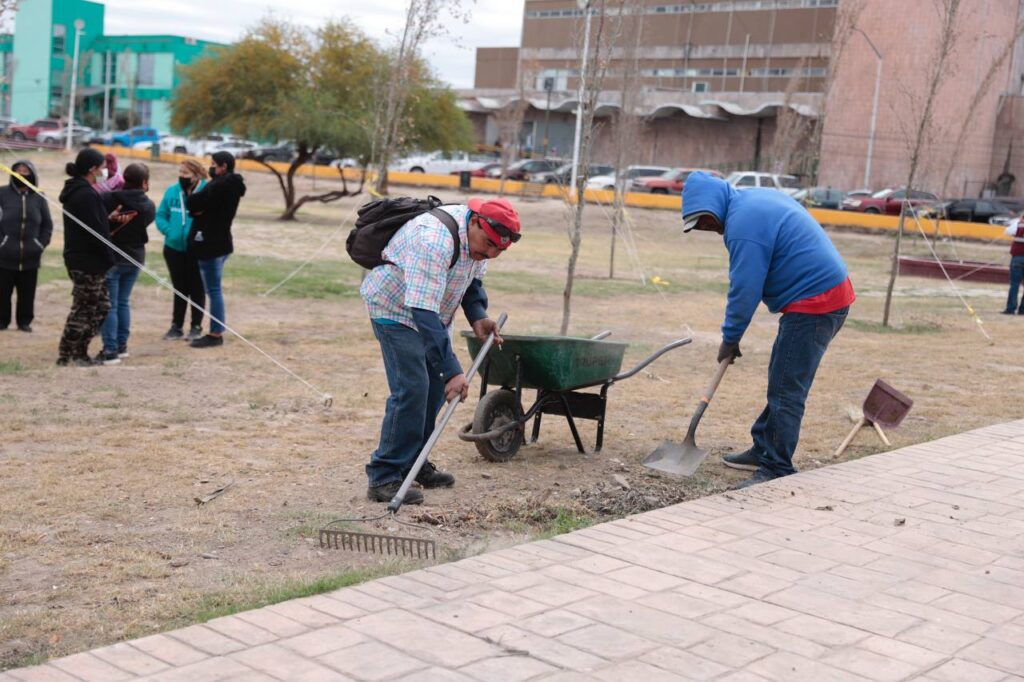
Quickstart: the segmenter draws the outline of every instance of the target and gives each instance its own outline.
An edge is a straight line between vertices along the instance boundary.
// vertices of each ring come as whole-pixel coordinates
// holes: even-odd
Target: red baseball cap
[[[495,245],[504,250],[519,240],[521,233],[521,225],[518,213],[509,201],[503,198],[489,200],[473,199],[468,200],[468,208],[482,218],[480,222],[482,228],[489,238]]]

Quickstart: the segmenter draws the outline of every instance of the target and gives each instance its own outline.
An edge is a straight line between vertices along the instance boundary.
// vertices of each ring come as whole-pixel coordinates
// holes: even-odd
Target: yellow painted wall
[[[897,231],[899,217],[844,211],[810,209],[811,215],[822,225],[838,228],[850,228],[883,231]],[[1003,228],[985,224],[950,221],[942,221],[937,230],[943,235],[977,240],[1012,239],[1003,233]],[[392,172],[388,175],[390,183],[407,186],[458,189],[460,178],[456,175],[432,175],[420,173]],[[629,193],[625,196],[628,207],[681,211],[681,196]],[[339,177],[338,169],[326,166],[303,165],[296,174],[301,176],[334,179]],[[473,177],[471,181],[471,190],[484,193],[498,193],[500,183],[497,179]],[[123,157],[153,160],[150,151],[96,146],[100,151],[113,153]],[[585,200],[589,202],[611,204],[613,200],[613,192],[605,190],[586,190]],[[548,184],[541,189],[539,196],[569,200],[568,193],[560,186]],[[505,181],[505,193],[513,199],[524,194],[527,182]],[[241,159],[236,162],[236,169],[251,171],[267,172],[264,165],[253,160]],[[178,163],[189,156],[177,154],[162,154],[157,160],[163,162]],[[935,220],[921,221],[926,234],[934,235],[937,229]],[[359,181],[360,171],[355,169],[343,169],[346,180]],[[285,173],[290,165],[284,163],[270,163],[277,171]],[[917,233],[917,225],[910,219],[905,226],[906,231]]]

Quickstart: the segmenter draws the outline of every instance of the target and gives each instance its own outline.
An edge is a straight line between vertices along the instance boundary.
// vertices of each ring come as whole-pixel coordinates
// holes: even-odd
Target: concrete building
[[[104,35],[105,6],[88,0],[21,0],[17,5],[14,36],[0,36],[2,91],[0,106],[3,114],[24,122],[49,116],[58,117],[67,115],[77,19],[84,23],[79,39],[79,70],[77,88],[76,118],[95,127],[112,127],[116,121],[168,130],[170,126],[170,100],[179,81],[178,67],[193,61],[214,43],[178,36],[156,35]]]
[[[619,112],[629,112],[643,119],[628,162],[734,170],[742,168],[794,172],[821,183],[851,189],[866,184],[875,189],[907,182],[909,158],[939,47],[942,26],[938,0],[752,0],[689,1],[633,0],[630,13],[610,11],[602,28],[613,47],[606,55],[603,85],[596,110],[594,161],[610,161],[614,156]],[[1022,0],[964,0],[955,27],[956,41],[944,68],[916,184],[939,193],[975,195],[1002,173],[1015,132],[1024,129],[1024,105],[1017,103],[1024,81],[1024,48],[1015,42]],[[565,156],[571,155],[584,17],[575,0],[525,0],[521,46],[478,49],[475,88],[460,92],[460,102],[473,120],[481,142],[492,143],[498,136],[500,112],[519,100],[528,102],[519,139],[521,147],[543,152]],[[883,56],[869,177],[865,183],[878,59],[870,44]],[[1024,148],[1010,155],[1010,170],[1024,181]],[[600,18],[591,10],[592,40]]]

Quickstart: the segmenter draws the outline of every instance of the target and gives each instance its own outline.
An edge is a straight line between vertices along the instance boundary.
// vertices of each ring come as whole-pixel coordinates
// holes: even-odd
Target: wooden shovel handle
[[[835,454],[836,457],[840,456],[850,444],[860,429],[867,425],[868,421],[863,415],[861,418],[841,444]]]
[[[731,362],[731,358],[727,358],[720,363],[714,375],[705,389],[701,397],[701,401],[705,403],[710,403]]]
[[[702,394],[696,410],[693,415],[688,429],[685,442],[694,442],[695,434],[698,425],[702,418],[704,413],[712,399],[730,363],[731,358],[727,358],[720,363],[714,375]]]

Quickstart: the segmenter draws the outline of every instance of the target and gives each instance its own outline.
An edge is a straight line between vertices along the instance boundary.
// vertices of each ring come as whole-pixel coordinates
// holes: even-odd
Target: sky
[[[232,42],[241,37],[247,27],[270,15],[281,17],[312,27],[332,18],[348,17],[382,45],[396,42],[404,20],[406,0],[293,0],[286,6],[262,0],[105,0],[105,33],[110,34],[173,34],[220,42]],[[454,19],[446,22],[447,32],[427,41],[422,52],[433,65],[438,76],[454,88],[469,88],[473,86],[476,47],[506,47],[519,45],[522,24],[523,0],[462,0],[463,8],[470,11],[469,23]]]

